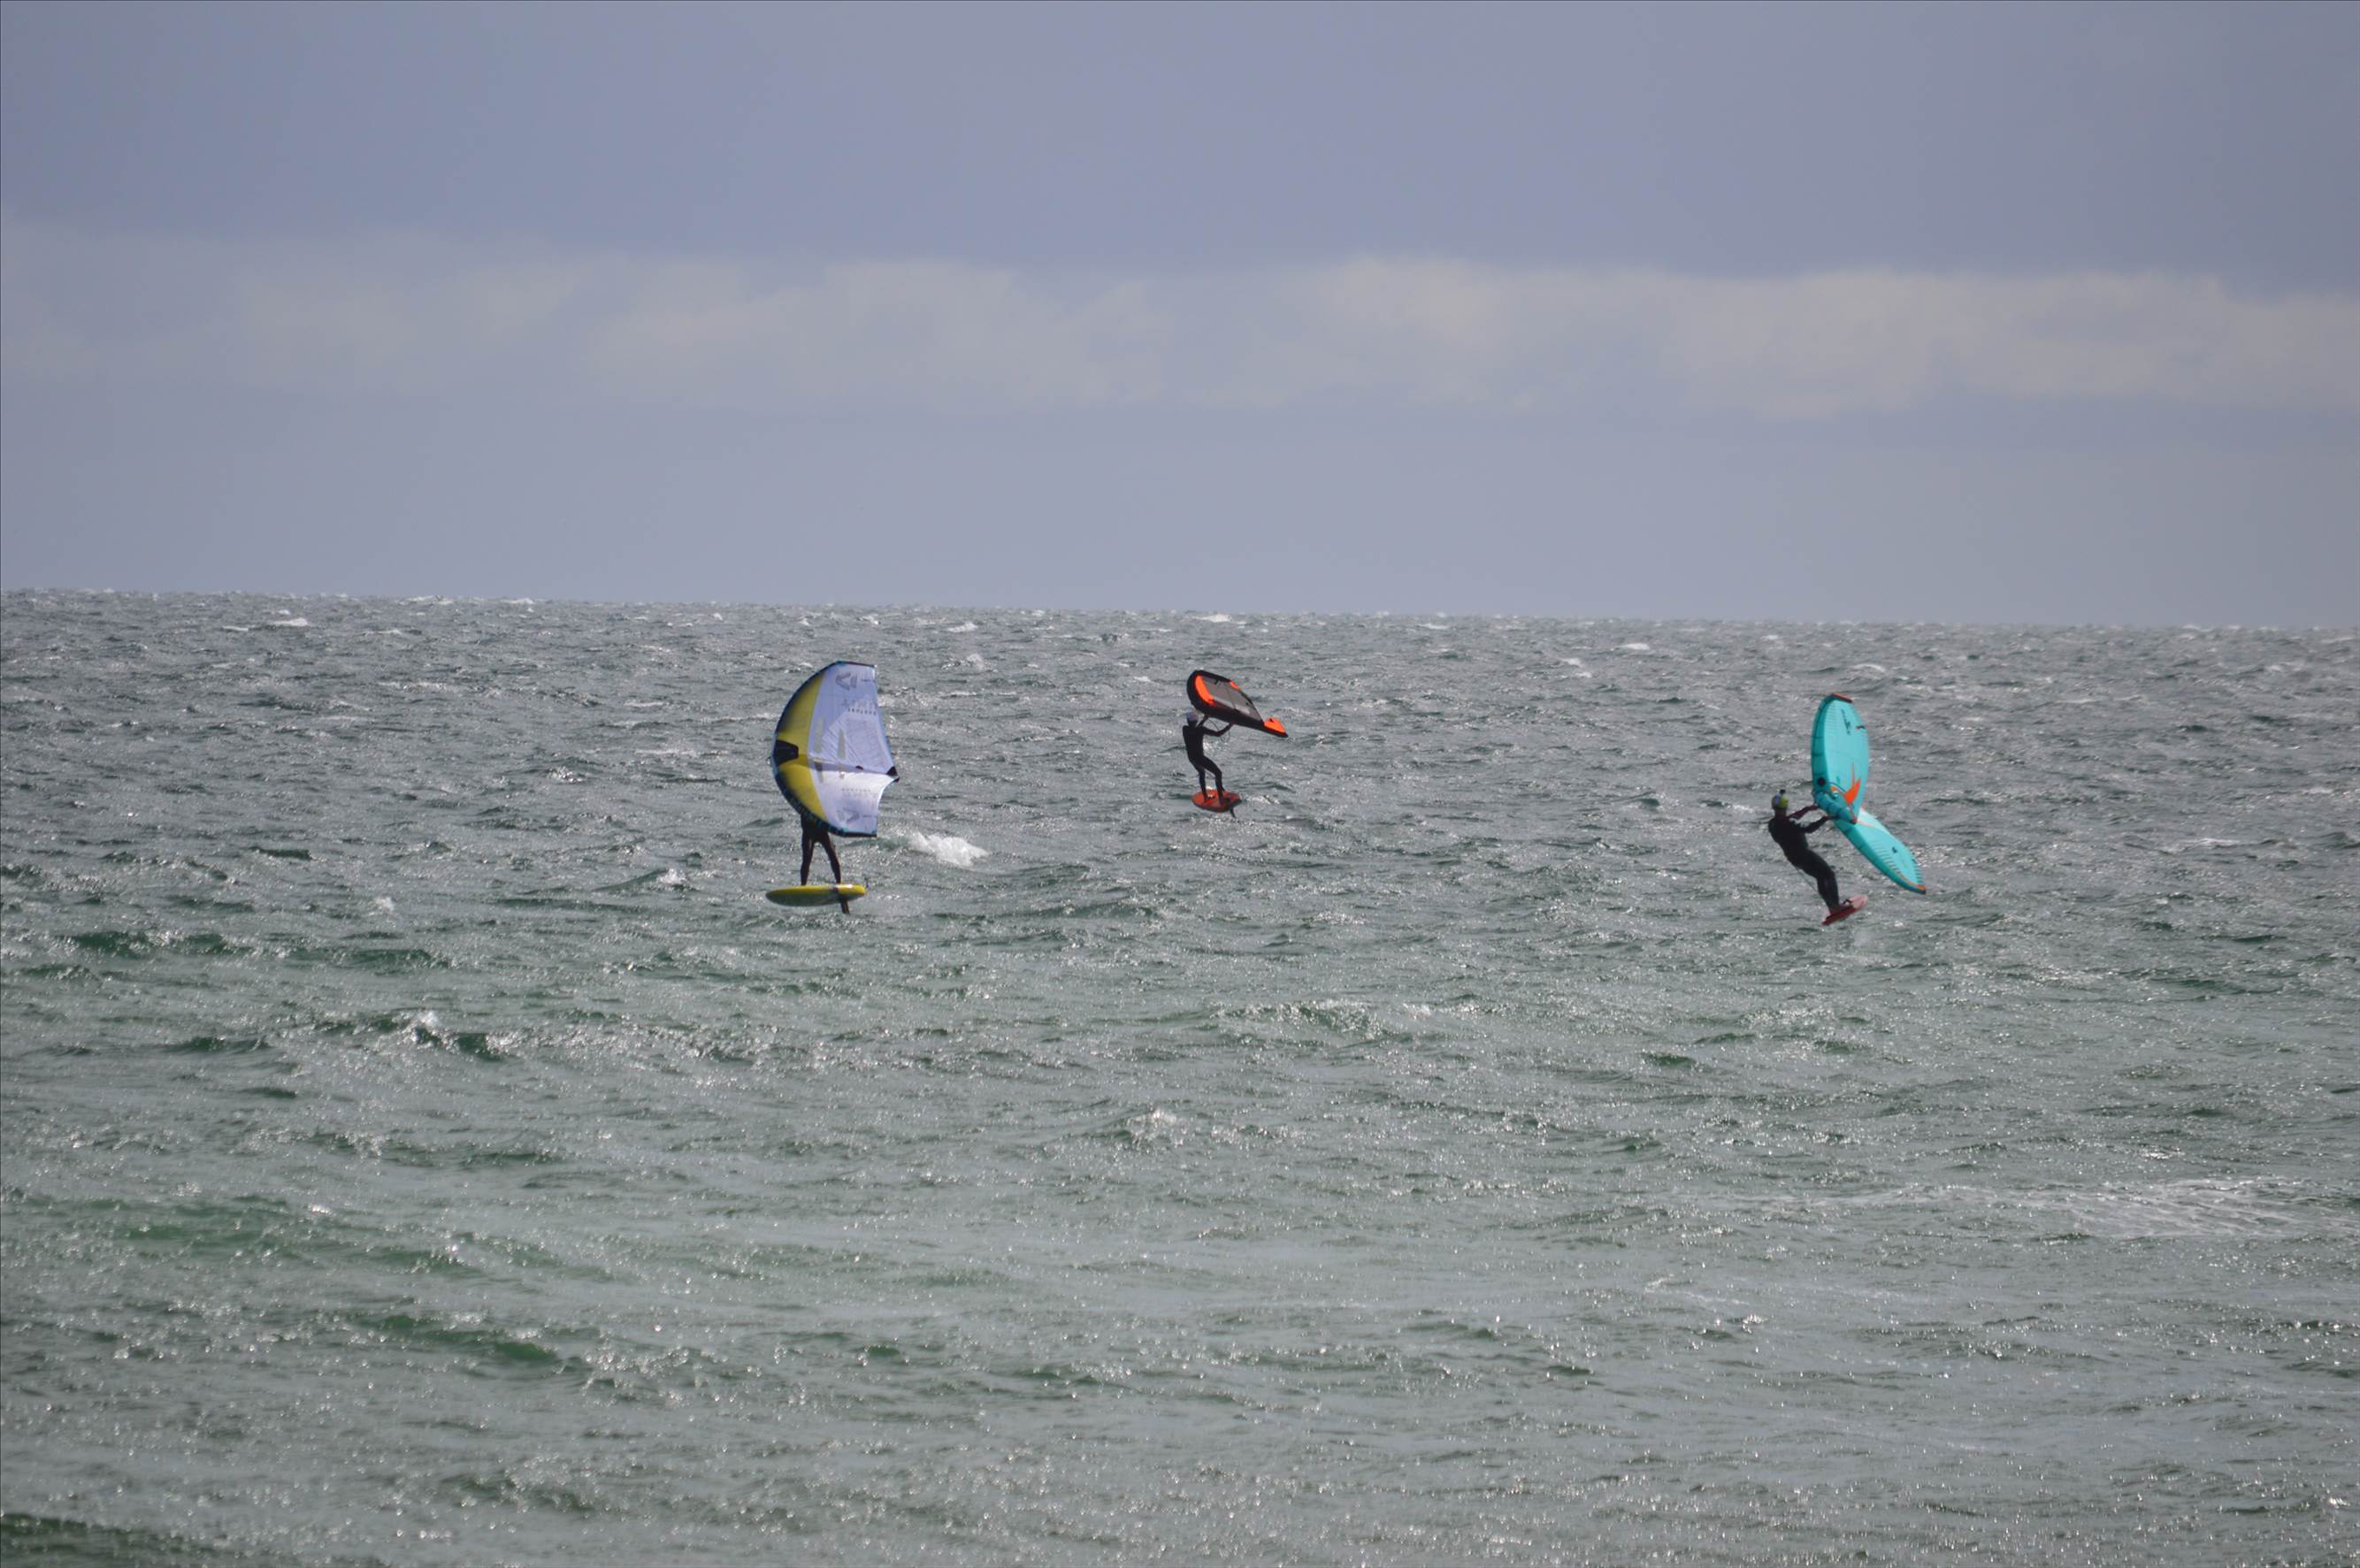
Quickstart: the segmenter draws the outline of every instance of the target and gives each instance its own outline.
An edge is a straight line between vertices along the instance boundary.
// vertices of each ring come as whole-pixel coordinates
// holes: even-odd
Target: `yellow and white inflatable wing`
[[[786,703],[776,727],[772,755],[773,779],[797,810],[841,836],[874,836],[878,831],[880,799],[891,781],[894,764],[879,708],[876,669],[869,664],[837,661],[811,675]]]

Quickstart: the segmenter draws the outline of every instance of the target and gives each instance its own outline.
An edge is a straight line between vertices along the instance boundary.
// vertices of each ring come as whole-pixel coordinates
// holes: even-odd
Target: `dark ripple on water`
[[[1991,629],[561,605],[14,594],[0,619],[0,983],[5,983],[0,1550],[50,1562],[1563,1563],[2327,1562],[2352,1555],[2360,1243],[2355,642],[2348,633]],[[851,918],[777,911],[758,894],[792,871],[792,817],[762,773],[769,723],[801,671],[838,655],[877,659],[904,770],[880,841],[847,851],[874,891]],[[1830,931],[1759,830],[1763,800],[1802,782],[1801,730],[1824,690],[1850,691],[1879,729],[1878,809],[1920,852],[1935,897],[1872,887],[1869,915]],[[1238,674],[1295,732],[1219,743],[1244,808],[1231,820],[1190,811],[1175,732],[1188,668]]]

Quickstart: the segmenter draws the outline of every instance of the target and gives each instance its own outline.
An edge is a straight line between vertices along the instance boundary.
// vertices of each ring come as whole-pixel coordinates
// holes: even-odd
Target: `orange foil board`
[[[1822,925],[1830,925],[1845,920],[1865,908],[1867,901],[1865,896],[1856,894],[1842,902],[1823,920]]]
[[[1215,811],[1228,811],[1232,810],[1241,800],[1237,793],[1224,789],[1218,792],[1208,789],[1198,791],[1191,797],[1192,802],[1200,809]]]

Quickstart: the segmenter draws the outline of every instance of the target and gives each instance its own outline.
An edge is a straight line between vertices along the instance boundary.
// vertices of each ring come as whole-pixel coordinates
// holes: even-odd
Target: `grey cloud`
[[[1946,395],[2360,413],[2360,299],[2340,294],[2246,299],[2205,278],[2105,273],[2020,277],[1861,269],[1752,279],[1686,276],[1663,271],[1508,268],[1441,259],[1359,258],[1316,266],[1198,275],[1083,275],[934,261],[840,261],[801,267],[741,258],[646,257],[393,235],[331,242],[218,242],[82,231],[0,217],[0,362],[12,376],[311,388],[440,389],[488,378],[531,395],[750,408],[906,407],[988,412],[1148,406],[1263,408],[1435,406],[1506,412],[1605,398],[1783,420],[1910,408]]]

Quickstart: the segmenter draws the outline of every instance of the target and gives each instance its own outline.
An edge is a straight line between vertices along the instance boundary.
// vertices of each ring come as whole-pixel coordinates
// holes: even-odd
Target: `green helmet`
[[[1782,790],[1775,795],[1771,803],[1774,811],[1782,813],[1786,811],[1788,804],[1788,799],[1786,793]]]

